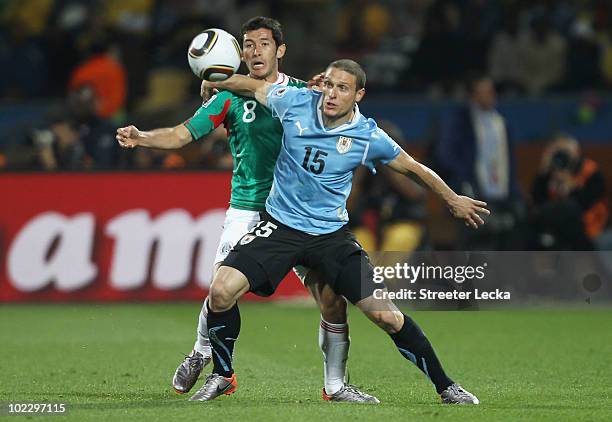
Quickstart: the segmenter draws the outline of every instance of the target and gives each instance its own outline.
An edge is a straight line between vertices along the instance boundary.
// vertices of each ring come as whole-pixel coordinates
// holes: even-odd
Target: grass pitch
[[[68,418],[78,420],[341,420],[525,420],[610,420],[612,410],[612,309],[527,310],[468,312],[411,312],[427,333],[449,374],[480,398],[482,405],[475,407],[442,406],[428,381],[414,366],[399,355],[390,339],[352,308],[350,318],[352,343],[349,363],[351,382],[378,396],[383,402],[377,406],[326,403],[321,400],[322,360],[317,344],[318,314],[314,307],[267,304],[242,304],[242,333],[236,347],[235,364],[240,389],[233,395],[207,403],[187,402],[189,395],[176,395],[170,386],[170,379],[183,354],[191,350],[199,304],[115,305],[5,305],[0,308],[0,402],[43,402],[68,403]]]

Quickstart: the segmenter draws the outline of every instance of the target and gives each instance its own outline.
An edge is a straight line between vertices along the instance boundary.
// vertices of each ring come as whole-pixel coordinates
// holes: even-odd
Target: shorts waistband
[[[315,238],[316,236],[301,231],[293,228],[284,224],[276,219],[270,215],[267,211],[263,210],[264,211],[260,211],[260,216],[261,220],[265,220],[270,221],[276,225],[283,228],[283,229],[291,231],[309,238]]]
[[[248,218],[252,218],[256,216],[259,216],[260,211],[245,210],[237,208],[232,207],[230,206],[226,211],[226,216],[231,217],[239,218],[242,217]]]
[[[316,238],[328,236],[343,232],[348,230],[348,227],[345,225],[333,232],[324,234],[312,234],[304,232],[288,226],[279,221],[270,215],[267,211],[263,210],[264,211],[260,211],[260,220],[266,220],[270,221],[275,224],[282,227],[287,230],[293,231],[293,232],[301,234],[310,239],[312,238]]]

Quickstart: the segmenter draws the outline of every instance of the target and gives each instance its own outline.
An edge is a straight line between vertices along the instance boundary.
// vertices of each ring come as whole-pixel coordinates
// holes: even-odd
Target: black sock
[[[445,373],[439,361],[431,344],[419,326],[410,318],[404,314],[404,324],[399,332],[390,335],[390,336],[403,356],[411,361],[422,371],[426,374],[433,383],[438,393],[439,394],[454,382],[445,374]]]
[[[207,322],[210,342],[212,349],[212,355],[214,367],[213,372],[228,378],[232,377],[233,371],[232,363],[234,344],[240,332],[241,321],[240,314],[237,303],[233,307],[226,311],[220,312],[213,312],[208,306],[208,311]]]

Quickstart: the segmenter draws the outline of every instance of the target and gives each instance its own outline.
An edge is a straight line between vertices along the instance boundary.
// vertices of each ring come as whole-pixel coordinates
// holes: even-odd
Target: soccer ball
[[[206,30],[195,36],[190,45],[188,51],[188,61],[191,68],[195,75],[202,79],[210,81],[221,81],[226,79],[233,75],[239,68],[241,60],[241,50],[237,41],[232,35],[225,31],[220,29],[213,28]]]

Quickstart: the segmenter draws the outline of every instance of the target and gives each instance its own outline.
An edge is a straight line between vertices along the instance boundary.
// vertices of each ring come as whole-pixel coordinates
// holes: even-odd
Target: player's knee
[[[224,311],[232,307],[241,295],[248,290],[248,283],[240,273],[232,269],[228,270],[227,267],[222,267],[217,273],[209,290],[208,305],[214,312]]]
[[[216,312],[225,310],[231,307],[235,301],[234,296],[231,291],[226,284],[221,280],[215,280],[210,288],[208,301],[208,305],[210,309]]]
[[[378,310],[373,310],[366,313],[369,319],[386,332],[391,334],[398,332],[402,328],[403,322],[403,317],[402,313],[398,311]]]

